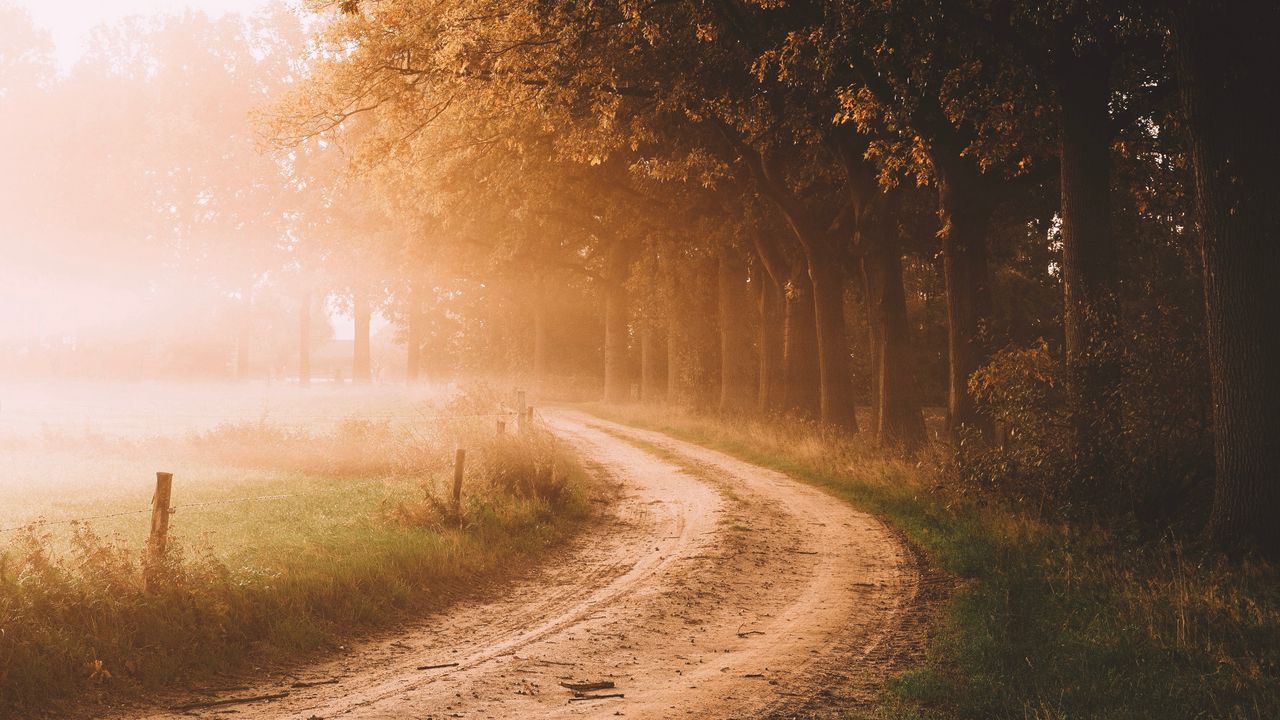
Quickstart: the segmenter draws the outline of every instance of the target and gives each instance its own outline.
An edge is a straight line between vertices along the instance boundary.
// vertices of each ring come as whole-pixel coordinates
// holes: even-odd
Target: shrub
[[[995,490],[1007,498],[1042,509],[1047,502],[1059,503],[1068,497],[1079,479],[1077,458],[1063,398],[1063,367],[1041,339],[1030,347],[1008,347],[994,354],[991,360],[970,378],[969,390],[980,407],[991,416],[996,426],[996,442],[988,443],[975,435],[962,437],[956,448],[955,469],[962,489]]]

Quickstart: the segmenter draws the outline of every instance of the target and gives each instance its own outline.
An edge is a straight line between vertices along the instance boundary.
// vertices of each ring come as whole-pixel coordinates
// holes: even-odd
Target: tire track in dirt
[[[610,517],[582,536],[552,562],[516,582],[498,598],[452,608],[404,628],[397,636],[363,642],[344,656],[306,668],[307,678],[336,678],[338,682],[293,690],[275,701],[182,712],[131,713],[131,717],[286,718],[559,718],[563,717],[730,718],[823,716],[872,702],[887,677],[920,642],[903,624],[915,602],[921,577],[916,557],[880,522],[821,491],[774,472],[668,436],[610,423],[570,409],[544,412],[550,428],[614,485]],[[560,682],[611,681],[624,697],[573,701]],[[227,697],[277,693],[282,686],[265,684]],[[452,665],[421,671],[421,665]]]

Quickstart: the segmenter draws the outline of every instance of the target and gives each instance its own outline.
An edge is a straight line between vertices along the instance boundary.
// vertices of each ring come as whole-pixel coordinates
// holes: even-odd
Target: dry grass
[[[1280,570],[1269,564],[1231,561],[1193,549],[1173,534],[1151,541],[1119,524],[1105,526],[1050,521],[994,497],[960,490],[945,482],[948,458],[939,447],[918,461],[884,456],[861,438],[843,436],[807,423],[786,420],[722,419],[638,405],[590,408],[601,415],[712,446],[825,487],[891,522],[926,551],[931,561],[962,579],[923,667],[898,678],[872,717],[903,718],[1259,718],[1280,717]]]
[[[327,646],[337,639],[440,604],[532,558],[570,532],[587,514],[586,477],[573,459],[540,432],[495,439],[492,419],[466,417],[452,421],[398,423],[376,418],[332,422],[313,432],[264,422],[236,423],[174,437],[127,435],[87,439],[51,433],[9,444],[30,469],[61,473],[106,467],[147,478],[136,460],[170,453],[177,458],[171,552],[144,589],[141,548],[149,518],[145,512],[79,524],[35,525],[6,536],[0,561],[0,715],[47,706],[49,702],[162,686],[242,665],[249,658],[280,657]],[[107,489],[80,499],[51,491],[23,510],[55,518],[147,508],[150,482],[104,483]],[[461,444],[470,451],[461,521],[448,502],[454,448]],[[468,416],[497,406],[491,394],[459,398],[437,414]]]

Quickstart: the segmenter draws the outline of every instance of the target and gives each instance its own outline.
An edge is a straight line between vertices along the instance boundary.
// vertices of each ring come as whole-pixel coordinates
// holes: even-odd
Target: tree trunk
[[[362,293],[356,293],[353,298],[354,338],[352,383],[368,383],[372,381],[371,364],[370,329],[372,312],[367,297]]]
[[[311,371],[310,358],[311,336],[311,298],[309,293],[304,292],[301,297],[299,312],[299,384],[303,387],[308,387],[310,383]]]
[[[833,252],[810,253],[809,274],[812,282],[821,392],[820,401],[820,418],[823,423],[854,432],[858,431],[853,393],[850,357],[847,340],[844,311],[845,272],[839,259]]]
[[[876,411],[875,434],[880,446],[913,450],[924,444],[926,435],[913,371],[900,245],[897,226],[895,198],[880,192],[873,183],[856,205],[857,237],[866,294],[874,363],[872,367]]]
[[[623,402],[629,399],[630,395],[631,374],[628,367],[628,309],[626,288],[621,282],[607,281],[605,288],[605,321],[604,378],[606,402]]]
[[[788,188],[772,158],[736,139],[739,147],[765,195],[773,201],[803,250],[806,260],[814,309],[819,382],[819,417],[823,423],[857,432],[857,425],[848,347],[844,317],[844,295],[845,271],[842,264],[839,249],[848,238],[839,238],[833,221],[830,227],[814,220],[810,209]]]
[[[939,233],[942,245],[948,326],[948,428],[954,439],[967,427],[989,436],[991,431],[991,420],[979,411],[968,390],[968,379],[989,357],[987,334],[991,313],[987,251],[987,239],[993,207],[986,179],[959,152],[944,152],[934,155],[934,164],[939,186],[939,210],[942,227]]]
[[[740,413],[748,411],[755,405],[756,397],[755,358],[753,354],[750,324],[744,313],[750,306],[750,291],[745,260],[736,248],[726,247],[720,250],[717,261],[717,310],[720,344],[720,384],[719,409],[721,413]]]
[[[717,295],[716,288],[717,266],[715,258],[691,260],[678,266],[672,276],[671,306],[668,315],[668,398],[671,403],[700,410],[714,409],[718,400],[719,348],[717,325]]]
[[[867,361],[866,366],[871,377],[871,393],[869,407],[869,425],[878,435],[880,419],[880,411],[879,372],[881,357],[880,341],[882,320],[877,311],[876,300],[879,296],[879,280],[877,276],[878,268],[874,257],[868,257],[868,247],[860,247],[862,255],[859,261],[859,267],[863,290],[864,307],[867,325]]]
[[[787,400],[788,366],[786,353],[787,341],[786,325],[787,309],[787,261],[777,244],[757,230],[751,236],[756,253],[753,274],[757,286],[759,314],[758,355],[759,359],[757,408],[762,413],[788,410]]]
[[[1274,559],[1280,556],[1280,446],[1274,435],[1280,424],[1280,328],[1276,315],[1280,302],[1280,215],[1275,204],[1280,195],[1280,144],[1271,125],[1280,96],[1273,73],[1278,61],[1273,36],[1280,28],[1280,8],[1273,3],[1221,2],[1187,3],[1181,7],[1175,22],[1176,53],[1201,230],[1208,359],[1212,393],[1216,467],[1215,495],[1207,532],[1212,542],[1229,551],[1257,549]]]
[[[421,357],[423,325],[420,283],[415,283],[410,287],[410,292],[407,325],[407,352],[406,379],[411,383],[416,381],[420,376],[422,361]]]
[[[630,317],[627,288],[625,284],[629,270],[631,257],[629,244],[615,238],[610,248],[604,281],[605,305],[605,329],[604,370],[605,402],[623,402],[630,399],[630,391],[633,375],[630,365],[629,342],[629,323]]]
[[[666,394],[668,350],[666,333],[651,321],[645,321],[641,327],[640,333],[641,355],[641,400],[648,402],[659,402]]]
[[[784,313],[784,342],[785,390],[784,405],[787,410],[803,417],[816,419],[820,417],[820,386],[815,311],[811,282],[806,270],[798,267],[790,279]]]
[[[758,267],[753,278],[756,286],[759,321],[757,339],[759,365],[758,369],[757,402],[758,411],[765,414],[782,409],[785,391],[784,359],[785,343],[784,311],[786,299],[783,289],[768,272],[762,272]]]
[[[875,256],[876,295],[874,300],[876,320],[875,328],[877,352],[876,382],[878,414],[876,435],[880,445],[913,450],[924,444],[926,439],[925,427],[916,388],[903,280],[902,260],[895,229],[889,231]]]
[[[546,294],[540,292],[533,309],[533,376],[535,388],[542,389],[546,383],[548,370],[549,332],[549,314],[546,301]]]
[[[1067,395],[1075,438],[1082,457],[1086,459],[1085,478],[1092,487],[1112,476],[1118,460],[1113,446],[1120,433],[1118,390],[1121,377],[1115,349],[1118,314],[1116,296],[1116,252],[1111,226],[1110,182],[1109,59],[1098,55],[1067,61],[1059,75],[1061,204],[1063,254],[1064,325]]]

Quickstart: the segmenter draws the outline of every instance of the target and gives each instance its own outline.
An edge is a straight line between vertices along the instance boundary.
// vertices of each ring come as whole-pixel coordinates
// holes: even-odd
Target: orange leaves
[[[95,659],[85,663],[84,667],[88,674],[89,681],[95,684],[101,684],[110,679],[112,675],[105,667],[103,661],[99,659]]]

